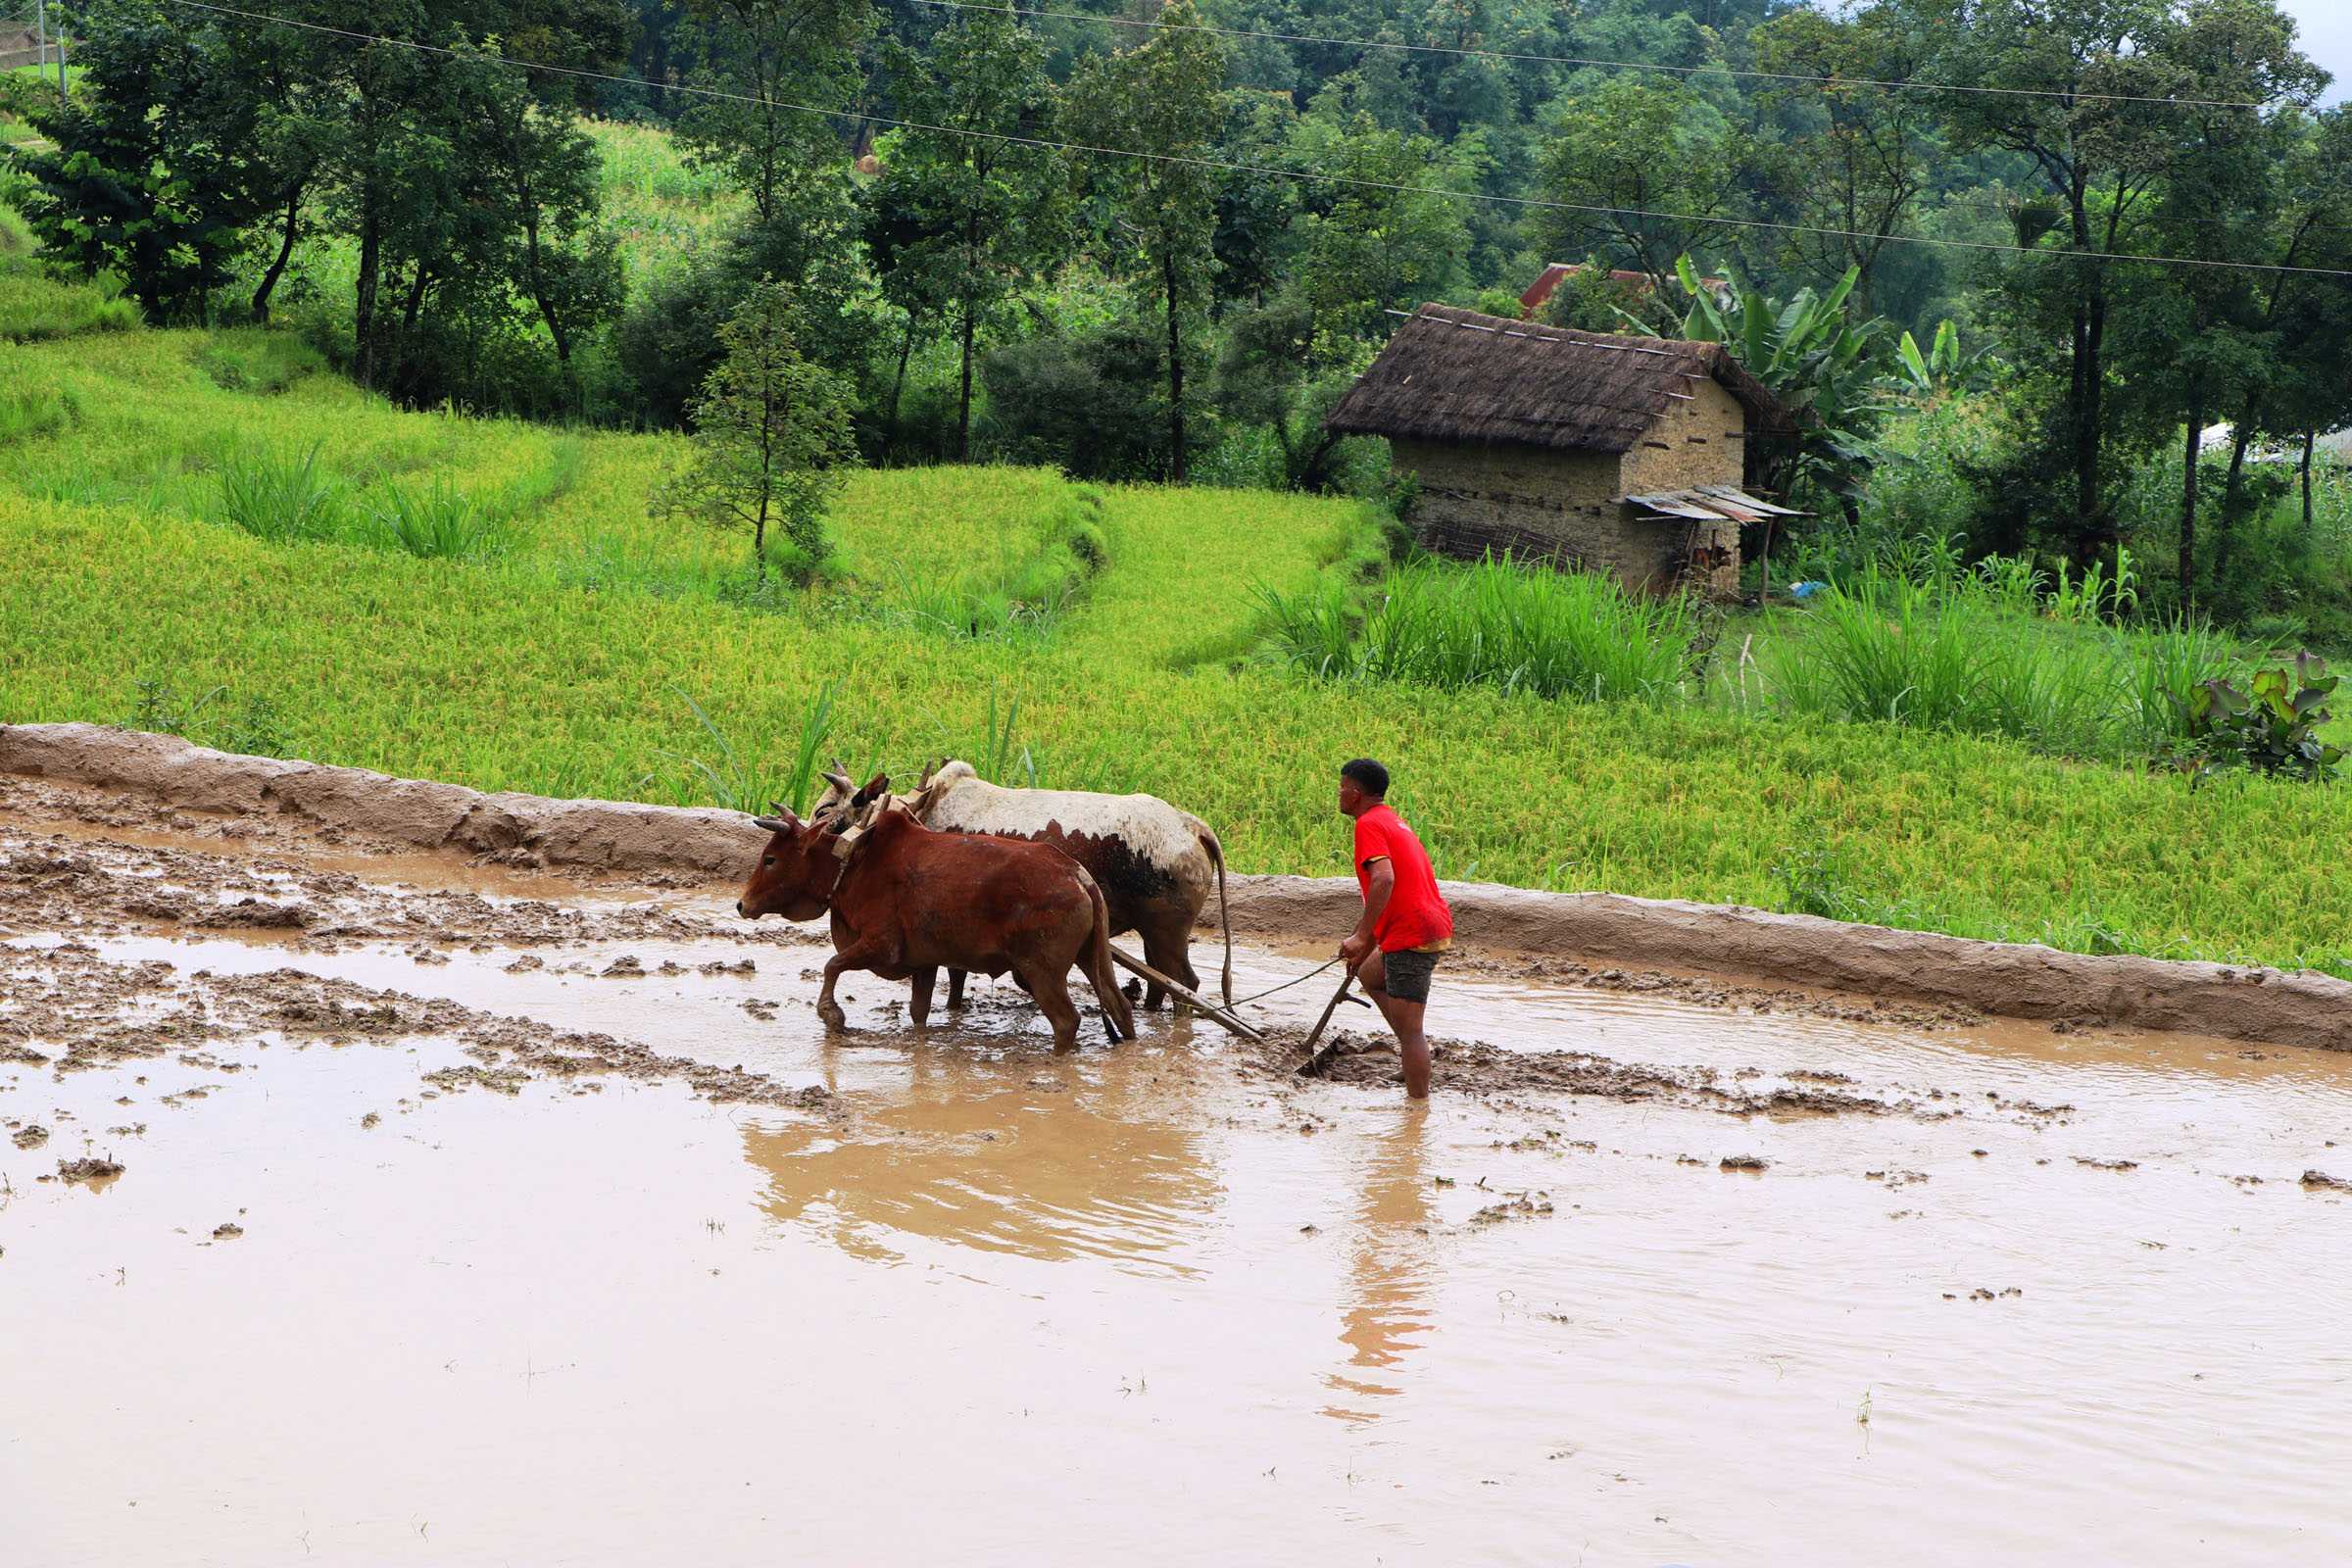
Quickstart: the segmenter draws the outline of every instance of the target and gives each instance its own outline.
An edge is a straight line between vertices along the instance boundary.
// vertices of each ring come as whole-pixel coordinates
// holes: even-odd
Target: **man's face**
[[[1364,797],[1360,788],[1352,779],[1343,776],[1338,784],[1338,807],[1342,814],[1351,816],[1358,814]]]

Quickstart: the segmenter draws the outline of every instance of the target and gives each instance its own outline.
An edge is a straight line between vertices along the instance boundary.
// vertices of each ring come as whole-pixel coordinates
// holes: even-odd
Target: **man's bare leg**
[[[1404,1085],[1409,1099],[1427,1099],[1431,1074],[1431,1055],[1423,1031],[1426,1004],[1401,1001],[1391,996],[1385,989],[1385,960],[1376,949],[1356,971],[1360,982],[1389,1024],[1398,1043]]]

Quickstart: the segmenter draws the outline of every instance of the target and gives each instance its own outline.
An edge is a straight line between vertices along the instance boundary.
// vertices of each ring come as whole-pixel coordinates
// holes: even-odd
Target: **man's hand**
[[[1371,936],[1357,931],[1344,941],[1340,948],[1340,956],[1349,973],[1353,973],[1369,954],[1373,940]]]

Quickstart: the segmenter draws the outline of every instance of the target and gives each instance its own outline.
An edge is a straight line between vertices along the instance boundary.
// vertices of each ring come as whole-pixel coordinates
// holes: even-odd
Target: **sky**
[[[2336,77],[2328,95],[2332,103],[2352,95],[2352,0],[2280,0],[2281,8],[2298,20],[2303,51]]]

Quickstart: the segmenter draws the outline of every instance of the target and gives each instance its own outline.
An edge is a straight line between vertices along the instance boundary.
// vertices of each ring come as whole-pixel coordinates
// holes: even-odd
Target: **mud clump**
[[[1705,1066],[1665,1067],[1627,1063],[1591,1054],[1570,1052],[1516,1052],[1486,1043],[1447,1039],[1432,1042],[1432,1087],[1473,1096],[1541,1091],[1596,1097],[1628,1102],[1649,1101],[1736,1115],[1921,1113],[1910,1100],[1890,1101],[1804,1083],[1750,1089]],[[1394,1045],[1387,1037],[1344,1033],[1326,1040],[1328,1054],[1317,1078],[1342,1084],[1392,1085],[1400,1077]],[[1239,1045],[1236,1058],[1247,1071],[1291,1078],[1307,1055],[1303,1029],[1276,1028],[1262,1041]]]
[[[1518,1192],[1510,1195],[1500,1201],[1484,1206],[1470,1216],[1467,1223],[1473,1226],[1489,1225],[1522,1219],[1549,1216],[1555,1211],[1547,1194],[1541,1192]]]
[[[49,1129],[41,1125],[33,1124],[23,1127],[13,1135],[12,1141],[17,1149],[26,1151],[38,1149],[48,1142],[50,1135]]]
[[[233,1222],[225,1222],[215,1228],[212,1234],[213,1240],[222,1241],[240,1238],[245,1234],[243,1227]]]
[[[2335,1177],[2315,1169],[2307,1169],[2300,1178],[2300,1185],[2307,1191],[2328,1190],[2352,1193],[2352,1180]]]
[[[1719,1169],[1726,1172],[1740,1172],[1760,1173],[1768,1168],[1769,1162],[1761,1156],[1749,1154],[1724,1156],[1719,1163]]]
[[[424,1074],[422,1081],[444,1092],[451,1092],[469,1087],[483,1088],[509,1097],[516,1097],[531,1075],[520,1070],[509,1068],[494,1069],[476,1065],[441,1069]]]
[[[236,904],[207,911],[187,923],[206,929],[305,930],[318,919],[316,911],[298,905],[272,903],[248,895],[238,900]]]
[[[575,1080],[619,1077],[641,1082],[681,1081],[712,1102],[806,1107],[836,1120],[843,1113],[829,1099],[819,1103],[759,1072],[667,1055],[634,1041],[600,1033],[576,1033],[526,1017],[500,1017],[446,998],[425,998],[319,976],[289,965],[255,974],[180,973],[167,961],[109,961],[85,944],[68,944],[18,955],[24,961],[9,978],[12,1022],[61,1050],[54,1068],[59,1073],[99,1069],[165,1056],[201,1071],[238,1074],[251,1066],[228,1050],[273,1034],[299,1046],[310,1042],[393,1044],[429,1038],[453,1042],[471,1061],[421,1075],[433,1094],[477,1088],[512,1097],[535,1075]],[[158,1097],[158,1103],[177,1109],[203,1099],[220,1085],[200,1083]]]
[[[123,1174],[123,1164],[109,1157],[97,1156],[86,1156],[78,1159],[59,1161],[58,1176],[71,1183],[94,1184],[110,1182]]]

